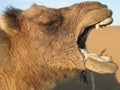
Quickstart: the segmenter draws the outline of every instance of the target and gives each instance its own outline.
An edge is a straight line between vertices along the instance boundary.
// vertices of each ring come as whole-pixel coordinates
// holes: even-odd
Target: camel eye
[[[49,27],[53,26],[56,27],[60,26],[62,23],[63,19],[64,18],[60,17],[55,20],[51,20],[51,21],[44,24],[45,25]]]
[[[45,24],[45,25],[49,26],[53,25],[56,21],[52,21]]]

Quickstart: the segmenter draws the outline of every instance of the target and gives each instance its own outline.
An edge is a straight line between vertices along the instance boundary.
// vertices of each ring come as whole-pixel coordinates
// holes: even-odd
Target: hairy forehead
[[[36,5],[34,5],[22,12],[23,15],[29,17],[29,18],[32,17],[42,14],[46,12],[47,13],[54,13],[52,12],[56,11],[56,9],[50,8],[48,8],[44,6]]]

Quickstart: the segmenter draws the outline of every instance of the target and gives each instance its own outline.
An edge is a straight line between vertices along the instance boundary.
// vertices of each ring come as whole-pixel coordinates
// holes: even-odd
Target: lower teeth
[[[84,60],[88,60],[86,59],[89,58],[89,57],[94,59],[95,60],[102,62],[107,62],[111,61],[111,57],[109,56],[103,56],[92,53],[89,53],[87,49],[80,49],[83,54],[84,54],[85,58]]]

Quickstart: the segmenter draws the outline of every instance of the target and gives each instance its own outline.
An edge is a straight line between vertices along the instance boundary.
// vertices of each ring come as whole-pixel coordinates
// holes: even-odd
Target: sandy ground
[[[92,31],[89,36],[87,42],[87,46],[90,52],[98,53],[99,54],[102,50],[106,48],[106,50],[105,54],[112,56],[114,61],[118,64],[119,68],[120,66],[120,26],[110,26],[112,27],[103,28],[105,29],[96,30]],[[120,69],[117,69],[119,70],[115,73],[117,74],[110,74],[102,75],[95,73],[94,72],[95,80],[96,90],[120,90]],[[79,76],[75,78],[72,80],[70,80],[58,85],[54,90],[91,90],[91,80],[90,75],[88,72],[88,76],[89,84],[87,85],[83,85],[85,84],[78,83]]]

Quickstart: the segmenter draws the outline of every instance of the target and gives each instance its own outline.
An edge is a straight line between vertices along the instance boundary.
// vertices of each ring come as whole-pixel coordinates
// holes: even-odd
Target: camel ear
[[[19,21],[20,23],[19,19],[19,15],[22,10],[13,8],[14,7],[9,7],[11,8],[7,8],[7,9],[4,13],[0,18],[0,30],[2,30],[7,33],[7,34],[12,35],[18,32],[18,31],[20,27],[20,25]]]

